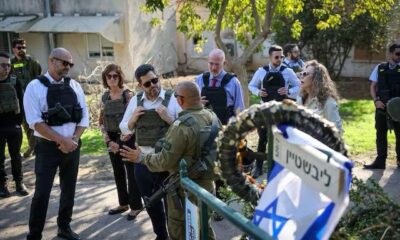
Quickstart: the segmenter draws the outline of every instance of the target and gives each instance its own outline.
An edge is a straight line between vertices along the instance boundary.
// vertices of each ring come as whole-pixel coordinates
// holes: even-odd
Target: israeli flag
[[[253,222],[275,239],[328,239],[349,203],[349,192],[351,177],[352,161],[303,132],[291,127],[281,125],[273,128],[274,138],[274,167],[269,177],[267,185],[255,210]]]

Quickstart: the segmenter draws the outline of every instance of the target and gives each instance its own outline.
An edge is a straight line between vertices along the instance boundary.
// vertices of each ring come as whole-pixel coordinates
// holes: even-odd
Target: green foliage
[[[350,193],[351,206],[346,214],[342,217],[331,238],[332,240],[353,239],[400,239],[400,206],[391,200],[375,180],[369,179],[365,182],[357,178],[353,178]]]
[[[81,155],[102,155],[106,154],[107,150],[107,148],[104,143],[103,140],[101,132],[97,129],[93,129],[89,128],[89,129],[85,130],[81,138],[82,143],[81,148]]]
[[[302,11],[294,15],[279,15],[274,22],[273,28],[276,33],[274,36],[276,42],[283,45],[290,42],[299,42],[300,48],[308,50],[307,54],[310,59],[317,59],[325,64],[335,80],[340,74],[344,63],[348,56],[350,51],[353,46],[359,47],[373,51],[379,51],[383,49],[388,39],[389,30],[388,25],[393,18],[396,10],[392,7],[398,0],[386,1],[366,1],[362,0],[354,1],[326,1],[312,0],[306,1]],[[292,34],[288,35],[284,26],[292,26]],[[294,34],[299,32],[300,30],[302,34]]]

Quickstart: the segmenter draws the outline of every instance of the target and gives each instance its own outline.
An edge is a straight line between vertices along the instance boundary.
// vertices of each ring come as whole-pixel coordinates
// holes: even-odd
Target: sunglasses
[[[151,86],[151,84],[155,84],[154,85],[158,83],[159,82],[159,78],[157,77],[152,79],[151,79],[148,81],[142,84],[145,88],[147,88]]]
[[[107,79],[118,79],[119,77],[119,75],[117,74],[108,74],[106,75]]]
[[[174,96],[176,98],[180,97],[183,98],[185,97],[181,95],[178,95],[175,91]]]
[[[298,75],[298,76],[302,78],[303,77],[309,76],[311,73],[310,72],[302,71],[303,72],[299,72]]]
[[[70,68],[73,68],[74,64],[75,63],[71,63],[67,61],[54,57],[52,58],[56,60],[57,60],[63,63],[61,64],[65,67],[70,66]]]
[[[17,50],[26,49],[26,46],[19,46],[15,48],[19,49]]]
[[[400,52],[396,52],[395,54],[396,56],[400,56]]]
[[[283,59],[285,57],[283,56],[275,56],[274,59]]]
[[[8,68],[12,67],[11,66],[11,64],[7,63],[1,63],[0,66],[5,69]]]

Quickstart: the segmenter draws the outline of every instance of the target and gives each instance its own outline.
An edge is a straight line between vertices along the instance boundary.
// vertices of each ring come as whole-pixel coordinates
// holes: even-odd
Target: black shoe
[[[59,226],[57,236],[61,238],[63,238],[69,240],[80,240],[80,238],[78,234],[72,231],[70,227],[64,228],[60,228]]]
[[[29,195],[29,193],[25,185],[23,184],[25,183],[20,182],[16,182],[16,193],[17,191],[20,195],[25,196]]]
[[[376,159],[373,163],[367,165],[367,164],[362,165],[364,166],[364,169],[385,169],[385,163],[381,164],[383,163],[378,163]]]
[[[139,214],[141,211],[142,210],[131,210],[131,211],[127,216],[127,220],[130,221],[136,219],[136,218]]]
[[[126,211],[130,208],[127,206],[119,206],[115,208],[109,210],[108,213],[109,215],[113,215],[121,213]]]
[[[8,186],[4,186],[0,188],[0,198],[6,198],[11,196],[11,195],[7,187]]]

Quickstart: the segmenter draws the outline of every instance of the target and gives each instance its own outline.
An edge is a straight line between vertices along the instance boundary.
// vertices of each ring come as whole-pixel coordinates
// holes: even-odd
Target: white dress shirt
[[[119,126],[122,134],[130,134],[134,133],[134,129],[132,130],[128,128],[128,123],[133,113],[137,107],[137,96],[133,96],[130,101],[127,107],[122,120]],[[155,109],[161,105],[165,97],[166,91],[161,88],[159,96],[153,101],[149,100],[144,92],[142,97],[143,103],[143,107],[146,109]],[[179,114],[182,110],[173,94],[172,95],[169,102],[167,107],[168,113],[173,119],[177,119]],[[155,148],[147,146],[140,146],[142,152],[146,154],[153,153]]]
[[[291,86],[288,90],[288,96],[291,98],[296,99],[300,89],[300,81],[296,75],[293,70],[288,67],[287,67],[282,71],[282,75],[285,81],[285,87],[287,88]],[[263,80],[267,73],[263,67],[259,67],[253,76],[253,77],[248,86],[248,88],[253,95],[259,96],[260,88],[261,90]],[[280,67],[274,68],[270,63],[269,65],[269,71],[272,72],[278,72],[279,70],[282,65],[278,66]]]
[[[34,130],[34,135],[40,137],[45,138],[38,132],[34,128],[36,123],[45,122],[42,116],[42,112],[48,112],[47,98],[47,94],[48,88],[44,85],[37,79],[33,79],[28,85],[25,91],[23,101],[26,120],[30,128]],[[71,88],[75,91],[79,103],[82,109],[82,117],[81,121],[77,124],[73,122],[66,123],[61,126],[49,126],[59,134],[65,137],[72,137],[75,131],[76,126],[87,127],[89,126],[89,116],[86,104],[85,97],[84,93],[79,83],[71,78],[70,84]],[[58,82],[53,79],[47,71],[44,76],[45,76],[49,79],[51,84],[64,84],[64,79]]]

